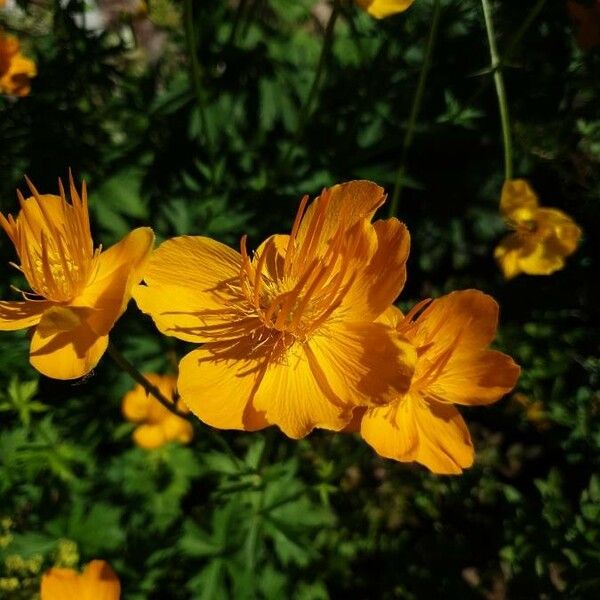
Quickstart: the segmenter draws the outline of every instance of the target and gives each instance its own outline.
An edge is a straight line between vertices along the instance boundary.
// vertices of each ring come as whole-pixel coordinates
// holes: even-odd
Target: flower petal
[[[514,233],[504,237],[496,247],[494,253],[495,258],[506,279],[511,279],[523,272],[520,262],[523,252],[530,252],[534,249],[533,245],[529,243],[525,246],[522,240],[517,234]]]
[[[434,402],[427,403],[411,394],[402,399],[395,407],[384,407],[368,410],[362,420],[361,435],[381,456],[404,462],[416,461],[424,465],[436,474],[458,474],[473,464],[474,453],[470,435],[462,417],[454,407]]]
[[[241,265],[241,257],[239,253],[220,243],[209,238],[184,236],[167,240],[151,255],[144,277],[147,286],[136,286],[133,295],[140,309],[152,317],[157,327],[162,333],[188,341],[199,342],[238,337],[253,324],[238,311],[239,303],[244,302],[239,285],[239,276]]]
[[[573,220],[564,213],[556,209],[540,209],[535,213],[539,229],[543,233],[543,237],[539,239],[533,238],[529,245],[528,251],[523,250],[519,258],[519,268],[525,273],[533,275],[548,275],[564,267],[565,262],[564,258],[573,253],[576,249],[582,234],[581,229],[575,224]]]
[[[154,234],[150,228],[137,228],[119,242],[100,254],[98,261],[98,268],[94,278],[85,288],[83,292],[70,303],[72,307],[90,307],[94,309],[89,315],[88,322],[89,327],[99,335],[107,334],[124,311],[130,298],[132,286],[141,280],[144,268],[154,241]]]
[[[85,568],[81,577],[81,588],[86,591],[82,595],[82,600],[119,600],[121,589],[120,583],[118,578],[108,563],[102,560],[92,560]]]
[[[324,255],[330,240],[339,229],[348,230],[359,221],[365,219],[369,222],[377,209],[386,200],[383,188],[369,181],[358,180],[336,185],[327,189],[316,199],[309,206],[303,218],[299,228],[297,237],[299,246],[305,245],[307,241],[307,236],[311,236],[314,231],[320,231],[315,255]],[[323,218],[322,227],[315,227],[314,220]],[[327,206],[323,215],[320,206],[323,202],[327,202]]]
[[[11,331],[18,330],[34,326],[38,324],[44,311],[51,307],[52,303],[44,301],[0,301],[0,331]]]
[[[356,0],[357,4],[375,18],[380,19],[405,11],[411,6],[414,0]]]
[[[252,405],[253,390],[260,381],[264,357],[253,357],[250,340],[242,340],[237,343],[215,344],[207,344],[185,356],[179,363],[179,375],[177,387],[182,400],[197,417],[205,423],[215,428],[254,431],[269,426],[263,416],[256,412]]]
[[[22,97],[28,95],[31,89],[30,80],[37,75],[37,69],[35,63],[31,60],[19,53],[10,58],[9,68],[0,77],[0,91],[12,95]]]
[[[74,569],[60,568],[54,568],[50,569],[43,574],[41,581],[41,600],[81,600],[79,580],[80,576]]]
[[[428,388],[426,393],[443,402],[471,405],[486,405],[497,401],[515,386],[520,374],[520,367],[508,356],[500,352],[491,350],[482,350],[464,354],[456,354],[448,363],[442,372]]]
[[[490,296],[474,289],[453,292],[432,301],[417,319],[417,327],[414,333],[407,335],[416,347],[426,347],[433,343],[437,354],[456,344],[455,355],[470,349],[484,349],[493,339],[497,329],[499,309],[497,302]]]
[[[314,372],[313,366],[307,355],[308,350],[301,344],[296,342],[277,360],[269,362],[261,381],[254,395],[253,404],[256,410],[264,413],[266,421],[277,426],[290,438],[299,439],[307,435],[316,427],[336,431],[341,430],[351,420],[351,411],[349,407],[344,407],[329,391],[321,375]]]
[[[149,450],[155,449],[161,447],[169,441],[166,437],[161,424],[147,423],[139,426],[135,429],[132,436],[135,444],[141,448]]]
[[[537,211],[537,216],[543,226],[547,226],[552,228],[552,235],[548,241],[554,247],[556,252],[560,252],[566,257],[575,251],[582,236],[582,230],[574,221],[571,217],[562,211],[552,208],[542,208]]]
[[[500,211],[505,217],[509,217],[512,212],[518,209],[536,209],[538,206],[538,197],[526,179],[509,179],[504,182],[501,194]]]
[[[81,575],[72,569],[60,568],[51,568],[42,576],[41,587],[41,600],[120,600],[120,584],[117,576],[108,564],[101,560],[94,560],[88,564]]]
[[[235,343],[209,344],[189,354],[181,361],[178,388],[182,399],[201,420],[212,426],[225,429],[258,430],[270,425],[277,425],[287,436],[298,439],[305,436],[315,427],[339,430],[349,421],[351,414],[341,406],[336,405],[322,389],[312,370],[302,345],[294,342],[288,349],[272,343],[270,349],[264,346],[257,350],[252,345],[251,340],[242,339]]]
[[[90,329],[85,320],[70,330],[64,330],[56,325],[56,319],[53,311],[49,311],[49,319],[44,314],[31,339],[30,363],[41,373],[52,378],[66,380],[79,378],[90,372],[97,364],[108,346],[108,335],[100,336]]]
[[[128,392],[123,398],[121,410],[124,417],[129,421],[135,423],[143,422],[148,417],[150,406],[150,401],[149,396],[141,385],[136,385],[134,389]]]
[[[409,389],[416,361],[416,354],[413,346],[389,327],[381,323],[340,323],[335,325],[331,325],[322,332],[312,337],[306,344],[306,351],[313,371],[330,400],[343,407],[368,406],[386,404]]]
[[[354,282],[342,304],[342,308],[346,308],[348,314],[353,315],[358,319],[371,320],[377,317],[398,297],[406,281],[406,262],[409,254],[410,244],[410,236],[405,225],[396,219],[383,220],[377,221],[372,225],[366,225],[374,239],[372,246],[374,253],[362,269],[358,269]]]
[[[171,414],[161,424],[165,437],[167,441],[177,441],[183,444],[189,443],[193,437],[193,425],[187,420]]]
[[[378,317],[377,322],[383,323],[388,326],[393,328],[393,329],[397,330],[404,319],[404,315],[400,309],[394,305],[390,306]]]

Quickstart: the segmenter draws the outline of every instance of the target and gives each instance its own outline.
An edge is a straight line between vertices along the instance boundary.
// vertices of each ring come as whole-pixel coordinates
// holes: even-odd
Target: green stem
[[[509,62],[524,36],[532,25],[548,0],[538,0],[522,23],[520,28],[515,33],[510,40],[500,58],[499,64],[499,68],[506,66]],[[472,94],[464,105],[465,107],[469,107],[475,104],[483,93],[486,91],[493,78],[486,77],[474,94]]]
[[[127,360],[121,352],[109,341],[107,352],[120,369],[129,375],[135,381],[141,385],[149,395],[151,395],[173,414],[181,418],[194,422],[194,419],[191,414],[180,411],[177,407],[177,401],[171,401],[164,396],[157,387],[152,384],[143,374],[139,372],[135,366]],[[240,460],[235,455],[227,442],[222,438],[218,432],[209,427],[204,429],[217,445],[238,465],[242,464]]]
[[[417,121],[421,107],[428,76],[432,61],[433,53],[438,32],[441,12],[441,0],[435,0],[431,25],[427,42],[424,60],[422,65],[416,90],[413,99],[402,147],[402,153],[396,176],[389,212],[390,217],[393,217],[397,211],[403,186],[406,164],[408,153],[414,137]]]
[[[107,351],[109,355],[121,370],[130,375],[130,377],[144,388],[147,394],[151,395],[169,411],[177,416],[191,421],[191,417],[189,413],[185,413],[177,409],[176,403],[166,398],[157,387],[152,384],[143,374],[139,372],[135,366],[127,360],[121,352],[110,342]]]
[[[340,0],[334,0],[332,11],[326,26],[323,42],[317,66],[310,90],[300,111],[298,119],[297,127],[287,151],[282,160],[282,165],[286,167],[295,146],[300,139],[307,123],[312,113],[313,104],[318,94],[333,43],[335,25],[340,12]]]
[[[190,74],[195,94],[200,117],[200,121],[204,136],[208,155],[212,160],[214,156],[212,143],[206,114],[207,110],[207,105],[206,100],[202,86],[202,76],[197,51],[197,45],[193,9],[193,0],[185,0],[184,9],[185,34],[190,64]]]
[[[484,16],[485,25],[488,39],[491,59],[491,66],[498,99],[502,131],[502,138],[504,150],[505,179],[513,179],[513,163],[511,131],[509,113],[506,93],[500,60],[497,48],[493,23],[492,13],[489,0],[481,0]]]

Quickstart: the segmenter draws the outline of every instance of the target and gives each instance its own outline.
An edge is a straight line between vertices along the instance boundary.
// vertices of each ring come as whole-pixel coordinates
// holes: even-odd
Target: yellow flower
[[[576,249],[582,233],[576,223],[565,213],[557,209],[539,207],[538,198],[526,180],[522,179],[506,180],[502,191],[500,209],[503,216],[514,232],[505,237],[496,248],[494,255],[507,280],[521,273],[533,275],[548,275],[564,267],[566,257],[573,253]]]
[[[395,219],[369,223],[375,211],[384,201],[384,190],[371,182],[355,181],[328,189],[305,210],[309,197],[303,198],[290,235],[275,235],[267,239],[250,259],[247,253],[245,236],[241,242],[241,254],[211,239],[200,237],[179,237],[166,241],[153,253],[144,278],[147,286],[137,286],[132,293],[142,311],[149,313],[162,333],[204,345],[181,360],[178,389],[184,401],[202,421],[217,428],[255,430],[276,424],[287,436],[300,439],[316,427],[340,431],[350,420],[353,406],[384,404],[408,388],[415,358],[412,346],[397,336],[389,325],[374,322],[400,292],[406,277],[405,264],[409,249],[409,235],[404,225]]]
[[[122,410],[124,417],[131,422],[140,424],[135,430],[133,436],[135,443],[142,448],[149,449],[157,448],[171,441],[178,441],[184,444],[190,442],[193,437],[193,429],[192,424],[171,412],[153,397],[147,393],[141,385],[137,385],[134,389],[126,394],[123,399]],[[177,378],[173,375],[146,374],[145,377],[168,399],[175,399]],[[184,412],[186,407],[180,407]]]
[[[397,13],[403,12],[411,6],[414,0],[355,0],[360,7],[374,17],[379,19],[387,17]]]
[[[459,473],[473,463],[474,453],[468,429],[460,414],[453,404],[472,405],[486,405],[496,401],[516,385],[520,370],[509,356],[487,348],[496,333],[499,306],[491,297],[476,290],[465,290],[451,293],[431,302],[427,301],[420,303],[404,318],[401,312],[393,306],[382,318],[395,325],[398,332],[414,344],[418,357],[409,393],[400,396],[388,406],[360,410],[348,430],[360,430],[362,436],[381,456],[404,462],[417,461],[439,475]]]
[[[72,569],[62,568],[51,568],[42,576],[41,585],[41,600],[120,600],[120,581],[108,563],[102,560],[94,560],[89,563],[81,574]]]
[[[37,75],[36,65],[33,61],[23,56],[20,52],[20,44],[17,38],[13,36],[4,34],[0,31],[0,94],[5,94],[22,97],[29,94],[31,89],[30,80]]]
[[[26,199],[18,192],[21,209],[17,217],[0,215],[0,224],[14,244],[20,263],[14,266],[24,275],[32,291],[22,293],[24,301],[0,302],[0,330],[14,330],[32,328],[30,362],[41,374],[58,379],[71,379],[81,377],[94,368],[107,348],[109,332],[126,307],[131,294],[131,288],[141,280],[143,266],[152,248],[154,236],[150,228],[141,228],[134,230],[118,243],[103,252],[101,247],[94,249],[90,228],[85,183],[80,197],[71,178],[70,186],[71,204],[67,202],[63,187],[60,182],[60,195],[40,195],[30,183],[32,197]]]

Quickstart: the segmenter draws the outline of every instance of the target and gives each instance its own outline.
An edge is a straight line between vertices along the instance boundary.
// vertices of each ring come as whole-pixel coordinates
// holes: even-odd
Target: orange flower
[[[60,195],[40,195],[30,183],[32,197],[26,199],[18,192],[21,209],[17,217],[0,215],[0,224],[13,242],[21,265],[14,265],[25,277],[32,291],[22,293],[24,301],[0,302],[0,330],[16,330],[33,327],[30,356],[31,364],[42,374],[58,379],[71,379],[81,377],[94,368],[107,348],[109,331],[127,306],[132,286],[141,280],[143,266],[152,248],[154,238],[151,228],[136,229],[115,245],[103,252],[101,247],[94,250],[90,229],[85,183],[80,197],[71,178],[70,186],[71,204],[67,202],[64,190],[60,182]]]
[[[30,80],[37,75],[36,64],[31,60],[23,56],[20,52],[20,44],[17,38],[13,36],[4,34],[0,31],[0,93],[22,97],[28,95],[31,89]]]
[[[144,278],[147,286],[136,286],[133,294],[141,310],[151,315],[159,329],[167,335],[205,345],[181,360],[178,389],[184,401],[202,421],[217,428],[255,430],[276,424],[287,436],[300,439],[316,427],[340,431],[350,420],[353,406],[384,404],[408,388],[415,358],[412,346],[394,334],[391,327],[374,321],[399,294],[406,278],[405,264],[409,249],[409,235],[404,225],[395,219],[369,223],[375,211],[384,201],[383,189],[371,182],[357,181],[327,189],[304,213],[308,198],[303,199],[290,235],[274,235],[264,242],[251,259],[247,253],[245,236],[241,242],[241,254],[207,237],[179,237],[166,241],[153,253]]]
[[[499,306],[491,297],[476,290],[465,290],[451,293],[431,302],[425,301],[419,304],[404,318],[399,310],[392,306],[382,318],[395,325],[397,332],[409,339],[416,349],[418,357],[410,390],[387,406],[359,410],[349,430],[360,430],[362,436],[381,456],[404,462],[417,461],[439,475],[459,473],[473,463],[474,453],[468,429],[460,414],[453,404],[460,404],[469,406],[490,404],[498,400],[516,385],[520,370],[509,356],[487,348],[496,333]]]
[[[411,6],[414,0],[355,0],[360,7],[374,17],[380,19],[405,11]]]
[[[565,258],[575,251],[581,236],[581,230],[568,215],[557,209],[539,207],[538,198],[525,179],[506,180],[502,192],[500,208],[502,214],[514,231],[502,240],[495,250],[495,257],[506,278],[511,278],[521,273],[533,275],[547,275],[564,268]]]
[[[108,563],[102,560],[94,560],[89,563],[81,574],[72,569],[62,568],[51,568],[42,576],[41,585],[41,600],[120,600],[120,581]]]
[[[573,0],[569,0],[567,4],[567,8],[572,21],[576,29],[575,35],[577,43],[583,50],[590,50],[600,44],[600,0],[595,0],[590,4],[585,5]]]
[[[131,422],[140,424],[133,433],[133,438],[136,444],[142,448],[149,449],[157,448],[171,441],[178,441],[184,444],[189,443],[193,437],[193,429],[192,424],[171,412],[153,397],[147,393],[139,383],[134,389],[126,394],[123,399],[122,410],[124,417]],[[145,376],[166,398],[175,400],[177,377],[173,375],[146,374]],[[187,407],[180,407],[185,411]]]

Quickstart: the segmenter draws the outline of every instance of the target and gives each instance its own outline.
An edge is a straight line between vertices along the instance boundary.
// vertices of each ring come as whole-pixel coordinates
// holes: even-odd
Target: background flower
[[[120,581],[108,563],[102,560],[94,560],[87,565],[81,574],[72,569],[60,568],[53,568],[47,571],[42,577],[40,594],[42,600],[120,600]]]
[[[35,63],[21,54],[19,40],[14,36],[5,34],[0,30],[0,94],[4,93],[8,95],[21,97],[26,96],[30,93],[31,87],[31,79],[37,75],[37,69]]]
[[[134,442],[139,446],[146,449],[152,449],[160,447],[172,441],[177,441],[183,444],[189,443],[193,437],[193,427],[190,422],[172,413],[142,387],[139,383],[135,388],[125,395],[122,402],[122,411],[124,416],[128,421],[138,424],[133,433]],[[156,386],[165,398],[175,401],[177,379],[176,375],[161,375],[150,373],[145,375],[146,379]],[[187,412],[185,405],[181,405],[180,409]]]
[[[573,253],[576,249],[582,234],[581,230],[567,214],[557,209],[540,207],[536,195],[525,179],[507,180],[503,186],[500,206],[500,210],[507,223],[515,231],[502,240],[495,250],[495,256],[506,278],[511,278],[521,273],[533,275],[548,275],[564,267],[566,257]]]
[[[356,3],[363,9],[376,18],[381,19],[404,11],[410,7],[415,0],[356,0]]]

